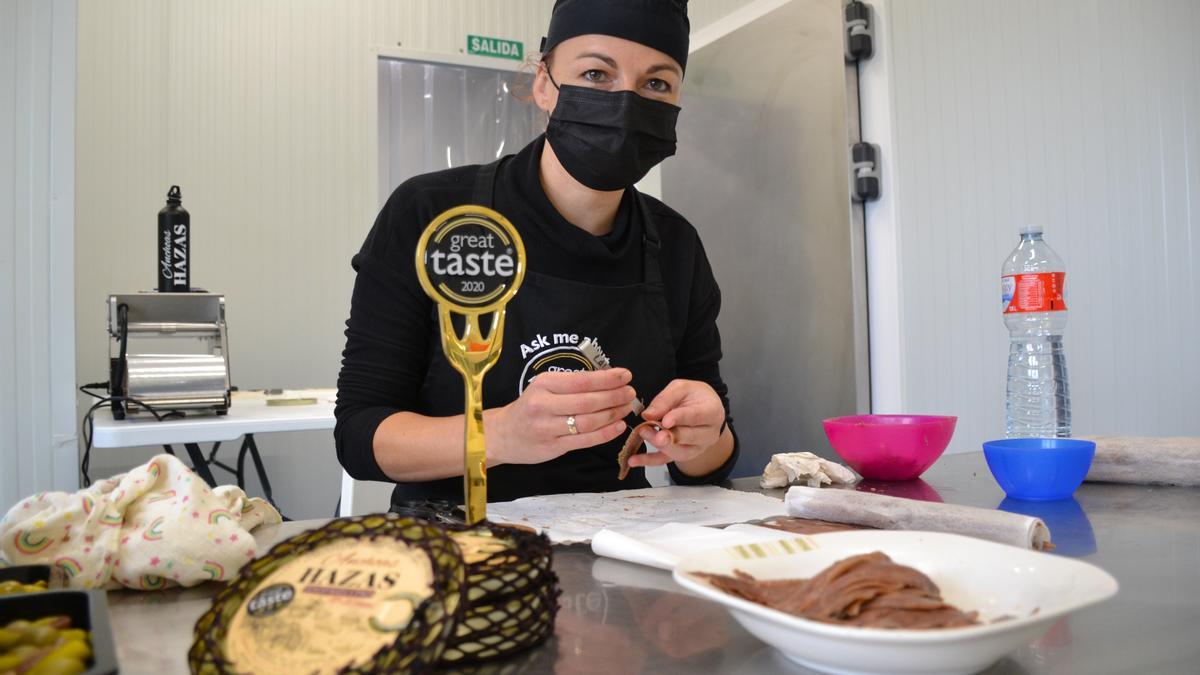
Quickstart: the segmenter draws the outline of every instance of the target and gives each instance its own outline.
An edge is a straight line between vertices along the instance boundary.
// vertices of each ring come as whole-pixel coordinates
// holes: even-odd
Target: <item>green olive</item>
[[[23,632],[6,627],[0,629],[0,653],[8,650],[20,643]]]
[[[66,656],[50,655],[27,671],[26,675],[77,675],[85,671],[85,665],[83,660]]]
[[[37,653],[42,650],[31,644],[21,644],[9,652],[10,654],[15,655],[23,659],[27,658],[32,655]]]
[[[89,637],[86,630],[75,628],[66,628],[60,631],[60,638],[67,641],[81,640],[86,642]]]
[[[57,629],[69,627],[71,622],[70,617],[63,615],[53,615],[39,619],[34,622],[34,626],[51,626]]]
[[[30,643],[40,646],[49,646],[55,643],[58,639],[58,629],[49,625],[38,625],[33,628],[30,633]]]
[[[38,592],[46,590],[47,586],[45,580],[40,580],[30,584],[23,584],[14,580],[8,580],[0,582],[0,595],[6,595],[22,593]]]
[[[55,649],[51,656],[62,656],[74,658],[84,661],[91,657],[92,653],[91,648],[85,640],[71,640],[60,643]]]

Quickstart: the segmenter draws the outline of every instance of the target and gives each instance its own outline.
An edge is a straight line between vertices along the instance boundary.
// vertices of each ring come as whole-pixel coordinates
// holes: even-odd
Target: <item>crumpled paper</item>
[[[822,458],[810,452],[797,452],[795,453],[780,453],[772,456],[761,477],[760,486],[764,488],[777,488],[786,487],[800,481],[809,487],[819,487],[832,484],[851,484],[857,481],[857,475],[845,466]]]
[[[611,529],[626,533],[647,531],[668,523],[681,523],[695,525],[711,525],[735,523],[787,515],[782,500],[764,494],[736,491],[711,485],[644,488],[611,492],[541,495],[521,498],[513,501],[488,504],[488,519],[494,522],[531,527],[547,535],[554,544],[587,543],[602,529]]]
[[[125,474],[106,479],[76,493],[57,492],[36,494],[19,502],[0,521],[0,554],[14,565],[39,564],[55,566],[70,588],[127,588],[153,591],[173,585],[191,586],[210,580],[222,581],[235,577],[240,567],[255,556],[256,542],[249,532],[260,525],[281,523],[280,514],[265,500],[248,497],[236,486],[222,486],[212,489],[178,458],[164,453]]]

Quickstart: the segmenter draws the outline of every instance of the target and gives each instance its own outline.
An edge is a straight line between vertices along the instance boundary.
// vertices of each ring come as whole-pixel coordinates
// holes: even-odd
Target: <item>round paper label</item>
[[[351,663],[363,663],[381,648],[394,642],[399,631],[407,626],[417,606],[432,595],[432,565],[426,553],[396,540],[366,540],[350,539],[333,543],[292,559],[269,575],[236,611],[225,639],[225,654],[235,671],[259,673],[334,673]]]

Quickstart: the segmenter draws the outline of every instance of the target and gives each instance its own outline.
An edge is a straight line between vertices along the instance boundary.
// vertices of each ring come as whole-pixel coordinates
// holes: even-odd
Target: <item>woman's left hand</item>
[[[644,453],[632,456],[629,461],[631,467],[655,466],[694,459],[719,440],[726,413],[719,396],[706,382],[677,379],[669,383],[644,411],[642,417],[648,420],[657,420],[663,429],[657,432],[650,429],[641,430],[641,435],[646,442],[657,449],[659,453]]]

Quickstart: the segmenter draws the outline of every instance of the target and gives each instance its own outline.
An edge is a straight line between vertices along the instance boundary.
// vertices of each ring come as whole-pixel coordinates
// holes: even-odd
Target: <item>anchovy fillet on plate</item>
[[[715,587],[738,597],[800,617],[821,622],[872,628],[903,629],[926,629],[964,627],[977,624],[977,612],[965,612],[945,602],[935,584],[920,571],[894,562],[880,551],[842,559],[810,579],[759,580],[741,571],[735,571],[735,576],[703,574]]]

